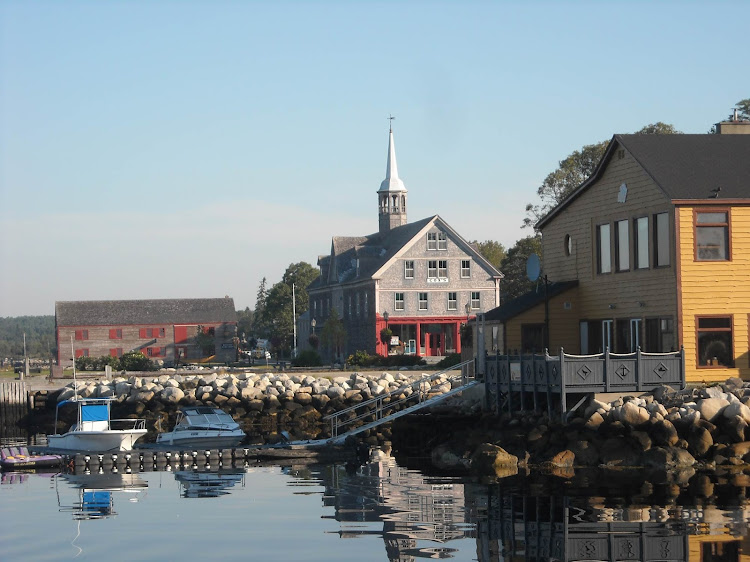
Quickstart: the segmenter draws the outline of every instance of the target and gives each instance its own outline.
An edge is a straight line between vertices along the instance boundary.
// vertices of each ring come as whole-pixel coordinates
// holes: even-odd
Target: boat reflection
[[[174,478],[179,484],[181,492],[181,497],[188,498],[198,498],[217,497],[231,493],[229,489],[240,483],[244,488],[245,480],[245,470],[238,468],[229,468],[227,469],[218,469],[210,471],[186,470],[174,472]]]
[[[137,474],[104,473],[100,474],[63,474],[55,477],[59,511],[71,513],[73,520],[87,520],[113,517],[118,514],[114,509],[114,493],[120,493],[128,496],[130,502],[139,502],[145,495],[148,484]],[[72,488],[77,490],[77,497],[71,500],[63,500],[57,485],[57,480],[63,480]]]

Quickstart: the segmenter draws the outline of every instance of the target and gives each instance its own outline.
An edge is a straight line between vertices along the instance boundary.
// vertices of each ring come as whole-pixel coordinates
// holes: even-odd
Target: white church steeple
[[[398,176],[398,172],[393,134],[392,124],[389,128],[389,143],[387,161],[386,177],[381,183],[378,193],[379,217],[379,233],[384,234],[396,227],[407,223],[406,207],[407,197],[407,191],[402,180]],[[394,116],[389,116],[391,123]]]

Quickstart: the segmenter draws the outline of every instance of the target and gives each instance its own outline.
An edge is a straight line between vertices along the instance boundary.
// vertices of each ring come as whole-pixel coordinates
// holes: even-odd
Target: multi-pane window
[[[424,311],[428,310],[428,294],[425,292],[420,292],[418,295],[418,307],[420,311]]]
[[[665,267],[670,265],[670,249],[669,226],[669,217],[668,213],[659,213],[654,216],[654,245],[655,267]]]
[[[75,330],[75,339],[78,340],[87,340],[89,339],[88,330],[86,329],[83,329],[79,330]]]
[[[122,339],[122,329],[110,329],[109,332],[109,339]]]
[[[432,279],[437,278],[438,274],[437,272],[437,268],[438,260],[429,260],[428,263],[428,279]]]
[[[645,321],[645,346],[644,350],[647,352],[667,352],[675,350],[674,329],[672,318],[664,317],[666,318],[647,318]]]
[[[404,263],[404,275],[405,279],[413,279],[414,277],[414,261],[412,260],[406,260]]]
[[[139,338],[143,339],[150,338],[161,338],[165,337],[165,328],[141,328],[139,331]],[[213,334],[213,328],[209,328],[207,333]]]
[[[696,256],[696,261],[724,261],[729,260],[729,216],[727,211],[712,211],[708,212],[700,211],[695,212],[695,234]]]
[[[718,316],[714,317],[696,317],[697,330],[698,366],[713,367],[734,367],[732,320],[732,316]]]
[[[470,278],[471,276],[471,260],[461,260],[461,278]]]
[[[635,268],[638,269],[649,269],[649,263],[648,229],[648,217],[639,217],[634,220],[634,246]]]
[[[455,292],[448,292],[448,299],[447,306],[448,310],[457,310],[457,293]]]
[[[438,232],[437,236],[438,250],[447,250],[447,236],[445,232]]]
[[[427,235],[427,250],[437,250],[437,232],[429,232]]]
[[[629,258],[629,220],[622,220],[615,223],[616,228],[615,233],[616,242],[615,246],[616,252],[616,259],[617,271],[627,271],[630,269]]]
[[[394,302],[394,309],[397,310],[404,310],[404,293],[402,292],[397,292],[399,293],[395,293]]]
[[[122,348],[110,348],[109,353],[111,357],[122,357],[123,352]]]
[[[596,226],[597,238],[597,273],[610,273],[612,269],[611,264],[610,230],[610,224],[604,224]]]
[[[447,260],[439,260],[438,263],[438,278],[440,278],[444,279],[448,277],[447,270]]]
[[[472,291],[471,294],[471,308],[474,309],[479,309],[480,307],[480,292],[476,291]]]
[[[76,358],[83,357],[89,357],[89,349],[85,348],[81,348],[83,349],[75,349],[75,356]]]

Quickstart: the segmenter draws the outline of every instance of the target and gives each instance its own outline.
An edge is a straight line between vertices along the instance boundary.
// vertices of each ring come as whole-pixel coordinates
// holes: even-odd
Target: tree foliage
[[[24,332],[26,336],[26,354],[31,358],[47,359],[52,355],[56,355],[55,330],[55,316],[22,316],[20,317],[0,317],[0,358],[22,358],[24,351]]]
[[[323,345],[329,349],[330,356],[335,358],[339,356],[346,340],[346,331],[342,321],[338,316],[335,310],[332,310],[331,313],[324,324],[321,333],[320,340]]]
[[[750,97],[739,101],[735,104],[738,109],[738,118],[745,120],[750,120]]]
[[[238,320],[237,329],[237,333],[241,339],[243,337],[246,339],[251,336],[253,329],[253,323],[254,313],[248,306],[243,310],[238,310],[237,313]]]
[[[502,261],[505,257],[506,251],[503,245],[497,241],[489,240],[482,242],[474,241],[470,243],[475,246],[481,255],[491,263],[495,268],[499,269]]]
[[[583,146],[580,150],[575,151],[559,162],[558,168],[547,176],[537,191],[539,202],[526,204],[526,216],[523,220],[523,227],[534,227],[537,222],[563,200],[593,174],[606,151],[609,140]],[[681,134],[673,125],[657,122],[644,126],[634,134]]]
[[[534,288],[536,283],[529,280],[526,273],[526,263],[529,256],[534,253],[541,256],[542,251],[541,244],[541,237],[539,234],[518,240],[514,246],[509,249],[505,258],[501,264],[501,270],[505,277],[500,282],[500,292],[503,303],[522,295]]]
[[[282,280],[272,286],[270,290],[266,290],[266,278],[261,282],[256,303],[254,329],[255,334],[269,338],[274,343],[274,347],[282,351],[289,350],[293,344],[294,323],[295,319],[293,314],[295,306],[297,317],[307,311],[309,307],[309,298],[306,287],[318,276],[318,271],[307,262],[291,263],[282,276]],[[294,286],[294,306],[293,303],[293,284]]]

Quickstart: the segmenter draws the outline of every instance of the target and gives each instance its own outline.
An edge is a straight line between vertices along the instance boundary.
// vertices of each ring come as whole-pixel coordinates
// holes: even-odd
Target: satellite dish
[[[539,277],[541,272],[541,265],[539,256],[536,254],[532,254],[527,257],[526,270],[527,278],[532,282],[536,281]]]

